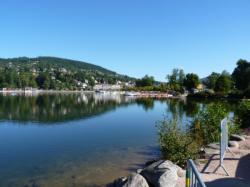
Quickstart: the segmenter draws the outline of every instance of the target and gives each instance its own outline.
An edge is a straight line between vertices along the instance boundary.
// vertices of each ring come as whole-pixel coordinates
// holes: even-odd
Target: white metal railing
[[[220,132],[221,130],[220,139],[220,161],[219,166],[214,170],[214,174],[221,166],[225,172],[228,176],[229,176],[229,175],[223,164],[223,162],[225,155],[226,151],[229,150],[228,143],[228,131],[227,118],[225,118],[221,121]]]

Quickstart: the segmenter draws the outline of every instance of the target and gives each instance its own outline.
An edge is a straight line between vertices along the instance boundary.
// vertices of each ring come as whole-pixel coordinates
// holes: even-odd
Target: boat
[[[140,94],[136,92],[125,92],[125,94],[123,95],[128,96],[138,96]]]

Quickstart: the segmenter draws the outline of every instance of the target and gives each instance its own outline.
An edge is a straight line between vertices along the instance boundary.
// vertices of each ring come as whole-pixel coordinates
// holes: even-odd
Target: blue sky
[[[244,0],[120,0],[0,0],[0,57],[34,56],[54,56],[86,61],[102,66],[120,73],[136,77],[141,77],[146,74],[152,75],[158,80],[164,80],[166,75],[174,68],[183,68],[186,73],[193,72],[202,77],[206,76],[213,71],[220,72],[224,69],[232,73],[237,60],[241,58],[250,60],[250,0]]]

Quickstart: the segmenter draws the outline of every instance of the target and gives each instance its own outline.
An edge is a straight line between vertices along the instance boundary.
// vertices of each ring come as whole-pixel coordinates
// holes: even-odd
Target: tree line
[[[203,90],[196,95],[212,96],[213,94],[218,95],[227,95],[229,94],[234,97],[250,97],[250,61],[240,59],[237,63],[235,68],[232,74],[226,71],[220,72],[222,73],[212,72],[208,77],[201,79],[196,73],[191,73],[185,74],[183,69],[173,69],[171,74],[166,75],[167,83],[157,83],[153,76],[149,76],[147,75],[142,78],[137,80],[135,89],[140,90],[146,90],[165,91],[172,90],[178,93],[183,93],[186,91],[191,91],[195,89]]]

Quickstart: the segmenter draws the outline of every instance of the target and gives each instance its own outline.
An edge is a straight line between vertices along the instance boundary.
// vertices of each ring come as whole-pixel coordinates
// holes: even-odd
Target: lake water
[[[8,96],[0,95],[0,187],[58,187],[101,186],[110,182],[116,178],[127,174],[141,167],[144,162],[159,157],[159,152],[156,122],[163,119],[164,115],[171,117],[173,115],[179,115],[183,121],[183,129],[187,123],[198,111],[202,104],[192,101],[175,100],[171,99],[165,100],[141,99],[137,99],[113,93],[99,94],[87,93],[75,94],[44,94],[36,96]]]

